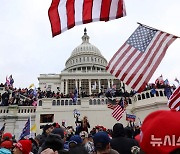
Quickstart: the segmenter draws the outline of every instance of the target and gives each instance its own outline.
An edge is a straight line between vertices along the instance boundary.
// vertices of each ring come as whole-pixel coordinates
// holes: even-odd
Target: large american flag
[[[122,46],[114,55],[108,64],[106,68],[108,72],[109,72],[117,78],[119,79],[136,91],[139,92],[143,91],[146,85],[150,79],[163,58],[165,54],[167,49],[170,45],[177,37],[168,33],[160,31],[156,29],[150,28],[144,25],[139,25],[139,26],[129,38]]]
[[[107,21],[119,18],[125,16],[126,14],[125,8],[123,0],[52,0],[52,2],[48,12],[50,21],[51,23],[52,35],[55,36],[77,25],[84,24],[97,21]]]
[[[180,110],[180,84],[173,92],[168,101],[168,105],[170,109]]]

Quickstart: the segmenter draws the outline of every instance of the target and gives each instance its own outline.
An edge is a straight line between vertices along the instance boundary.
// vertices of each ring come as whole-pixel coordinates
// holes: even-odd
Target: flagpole
[[[147,25],[138,22],[136,23],[142,26],[152,30],[158,30],[158,31],[161,31],[165,33],[168,33],[158,29],[160,29],[154,28],[150,26],[147,26]],[[179,36],[176,36],[177,35],[171,34],[172,35],[175,36],[175,37],[180,38]],[[169,33],[170,34],[170,33]]]

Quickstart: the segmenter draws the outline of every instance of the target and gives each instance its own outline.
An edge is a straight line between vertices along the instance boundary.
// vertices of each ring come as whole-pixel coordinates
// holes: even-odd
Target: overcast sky
[[[82,40],[81,39],[85,27],[87,28],[87,32],[90,37],[90,43],[96,46],[101,52],[104,57],[109,61],[115,53],[128,38],[137,27],[139,22],[175,35],[180,36],[180,0],[125,0],[127,16],[125,17],[107,22],[98,22],[77,26],[53,38],[52,37],[51,29],[48,14],[48,9],[52,0],[1,0],[0,11],[0,82],[4,83],[6,76],[13,75],[14,81],[14,87],[21,88],[29,87],[30,84],[34,83],[37,88],[38,86],[38,81],[37,77],[41,74],[55,73],[58,74],[65,68],[65,62],[70,56],[74,48],[81,44]],[[177,39],[168,49],[166,54],[150,81],[153,82],[156,78],[162,74],[164,79],[168,78],[172,84],[176,76],[180,80],[180,39]]]

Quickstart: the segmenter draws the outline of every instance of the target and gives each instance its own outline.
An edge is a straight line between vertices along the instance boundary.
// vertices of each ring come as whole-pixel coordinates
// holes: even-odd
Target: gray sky
[[[52,0],[1,0],[0,11],[1,9],[0,18],[0,82],[4,83],[6,76],[12,74],[15,82],[13,86],[22,88],[29,87],[30,84],[34,83],[37,88],[38,86],[38,82],[37,78],[40,74],[59,73],[64,69],[66,60],[69,58],[74,48],[81,44],[81,36],[83,35],[83,31],[86,26],[87,32],[90,37],[90,43],[97,46],[108,62],[115,53],[128,38],[137,27],[139,22],[167,32],[175,35],[180,36],[180,0],[133,0],[125,0],[127,16],[125,17],[107,22],[98,22],[77,26],[53,38],[52,37],[50,24],[48,16],[48,9]],[[180,39],[177,39],[169,48],[164,58],[154,74],[150,81],[154,82],[156,78],[162,74],[165,80],[167,78],[172,83],[176,83],[173,81],[176,77],[180,80]]]

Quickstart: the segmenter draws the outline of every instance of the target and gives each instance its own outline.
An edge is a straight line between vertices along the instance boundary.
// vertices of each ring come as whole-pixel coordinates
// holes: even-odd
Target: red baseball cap
[[[179,125],[180,119],[180,112],[176,111],[168,110],[170,111],[164,110],[160,110],[152,113],[147,116],[144,121],[141,128],[140,141],[140,146],[145,153],[148,154],[168,154],[173,151],[179,148],[180,148],[180,123]]]
[[[2,138],[5,139],[5,138],[12,139],[12,134],[8,132],[4,133]]]

